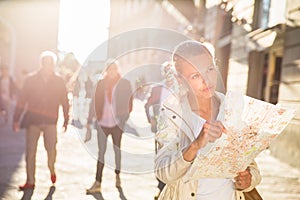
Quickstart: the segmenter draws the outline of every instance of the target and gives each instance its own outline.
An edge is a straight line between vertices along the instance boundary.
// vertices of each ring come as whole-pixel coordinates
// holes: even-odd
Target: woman
[[[246,170],[238,173],[234,180],[229,178],[202,178],[195,180],[188,177],[188,171],[193,165],[193,161],[199,152],[204,150],[224,134],[226,134],[226,129],[220,121],[216,120],[221,113],[219,109],[224,99],[224,95],[216,91],[218,74],[212,54],[209,51],[203,44],[195,41],[185,41],[177,46],[174,51],[172,58],[181,84],[177,97],[173,96],[168,99],[161,108],[161,115],[158,124],[158,130],[156,138],[160,146],[155,162],[155,171],[158,178],[167,184],[160,196],[160,199],[192,199],[207,200],[218,199],[227,200],[244,199],[243,193],[251,190],[260,183],[261,178],[257,167],[254,161]],[[183,84],[188,86],[183,89]]]
[[[116,187],[121,187],[120,177],[121,163],[121,140],[125,124],[129,117],[130,113],[132,110],[132,92],[130,82],[122,77],[119,71],[118,61],[108,60],[106,69],[104,72],[103,79],[98,81],[93,104],[94,104],[95,113],[91,111],[88,120],[89,124],[92,122],[93,114],[95,115],[97,122],[96,127],[97,131],[98,147],[99,151],[98,154],[97,169],[94,184],[90,188],[86,190],[87,194],[95,193],[101,191],[101,186],[104,163],[104,159],[107,146],[107,139],[110,134],[113,142],[113,147],[115,155],[115,161]]]

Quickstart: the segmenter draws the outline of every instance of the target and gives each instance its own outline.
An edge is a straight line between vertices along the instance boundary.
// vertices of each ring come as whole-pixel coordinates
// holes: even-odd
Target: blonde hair
[[[119,73],[120,73],[119,63],[116,59],[110,58],[108,58],[105,63],[104,69],[103,69],[102,73],[105,74],[108,69],[109,69],[112,64],[115,64]]]
[[[208,54],[211,58],[214,63],[214,57],[209,49],[211,48],[207,47],[207,44],[203,43],[193,40],[186,40],[177,45],[174,50],[172,54],[172,61],[173,61],[176,68],[178,71],[178,65],[176,65],[176,61],[178,63],[179,60],[187,60],[193,56],[198,55],[204,54]]]

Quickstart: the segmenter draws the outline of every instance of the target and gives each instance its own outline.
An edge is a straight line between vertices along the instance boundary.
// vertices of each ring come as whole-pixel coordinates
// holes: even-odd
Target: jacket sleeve
[[[32,82],[31,84],[31,79],[27,77],[24,82],[24,84],[21,91],[20,90],[20,95],[18,97],[16,106],[13,118],[13,122],[15,123],[19,123],[22,113],[24,112],[26,107],[28,103],[28,96],[32,92],[31,89]]]
[[[68,93],[64,80],[62,80],[62,91],[61,104],[63,109],[64,119],[64,123],[67,124],[69,120],[69,106]]]
[[[127,81],[126,88],[127,86],[126,90],[128,94],[129,98],[128,96],[129,99],[128,106],[128,112],[131,113],[133,108],[133,98],[131,85],[129,81]]]
[[[149,123],[151,122],[151,119],[149,110],[150,108],[153,104],[154,89],[152,87],[151,93],[148,99],[147,98],[147,102],[146,102],[144,107],[145,109],[146,116]]]
[[[158,143],[158,152],[156,156],[155,163],[155,171],[156,175],[159,179],[165,183],[171,183],[183,177],[188,170],[192,163],[193,162],[188,162],[184,160],[182,153],[184,147],[181,146],[181,139],[182,135],[180,130],[172,120],[170,116],[168,117],[163,110],[165,109],[162,105],[161,111],[158,122],[158,131],[156,134],[156,139]]]
[[[95,103],[95,97],[94,95],[91,99],[89,106],[88,117],[87,122],[88,124],[92,124],[94,116],[95,116],[95,105],[94,107]]]
[[[15,82],[11,76],[10,79],[10,93],[11,97],[16,97],[18,95],[19,91],[19,90]]]
[[[250,191],[258,185],[261,181],[261,177],[259,169],[255,161],[254,161],[247,167],[249,167],[251,175],[252,175],[252,178],[250,187],[249,187],[245,189],[241,191],[243,192],[248,192]]]
[[[99,80],[101,81],[98,81],[95,91],[94,98],[93,97],[94,103],[94,109],[95,113],[94,113],[97,120],[100,120],[102,116],[102,107],[103,101],[100,99],[103,99],[104,97],[101,98],[101,95],[105,96],[104,95],[104,93],[103,80]]]

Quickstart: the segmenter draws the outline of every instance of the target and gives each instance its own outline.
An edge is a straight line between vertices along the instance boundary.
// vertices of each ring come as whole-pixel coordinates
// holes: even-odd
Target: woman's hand
[[[201,132],[197,138],[192,142],[192,144],[197,150],[206,146],[208,142],[213,142],[222,136],[222,132],[226,132],[226,130],[222,123],[219,121],[206,121],[206,122],[203,126],[203,128]]]
[[[250,170],[248,167],[246,170],[238,173],[238,177],[237,175],[234,179],[235,179],[235,185],[236,189],[241,190],[243,190],[249,187],[250,187],[251,183],[252,176],[250,172]]]
[[[226,132],[226,130],[222,123],[219,121],[206,121],[206,123],[204,124],[200,134],[199,135],[190,145],[189,147],[184,150],[183,155],[184,159],[187,161],[192,161],[195,157],[197,155],[197,151],[202,148],[206,146],[208,142],[213,142],[222,136],[222,132]]]

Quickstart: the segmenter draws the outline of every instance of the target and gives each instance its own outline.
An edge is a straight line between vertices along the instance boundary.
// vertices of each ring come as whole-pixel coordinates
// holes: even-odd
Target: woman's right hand
[[[183,156],[184,160],[189,161],[189,162],[193,161],[197,154],[197,151],[202,148],[206,146],[208,142],[213,142],[222,136],[222,132],[226,133],[226,130],[223,124],[219,121],[206,121],[200,133],[196,139],[183,151]]]
[[[193,147],[198,150],[201,148],[205,147],[209,142],[213,142],[219,138],[221,137],[223,131],[225,134],[226,130],[226,129],[223,124],[219,121],[206,121],[206,123],[204,124],[202,129],[200,133],[196,139],[192,142]]]

